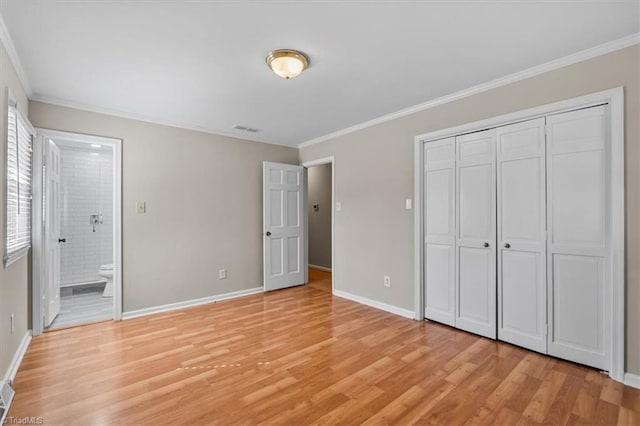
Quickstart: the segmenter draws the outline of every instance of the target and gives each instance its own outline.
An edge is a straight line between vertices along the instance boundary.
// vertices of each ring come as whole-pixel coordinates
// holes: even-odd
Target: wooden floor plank
[[[595,370],[466,333],[436,323],[413,321],[330,295],[331,274],[315,270],[310,272],[310,285],[123,321],[102,323],[49,332],[33,339],[14,382],[17,393],[9,417],[42,417],[45,424],[223,424],[431,424],[509,424],[563,424],[634,425],[640,420],[640,391],[615,382]]]

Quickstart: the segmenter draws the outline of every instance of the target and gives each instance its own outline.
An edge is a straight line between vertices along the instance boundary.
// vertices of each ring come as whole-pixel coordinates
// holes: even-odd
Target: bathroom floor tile
[[[59,328],[105,320],[113,318],[113,297],[102,297],[105,284],[93,284],[88,286],[68,287],[61,289],[61,301],[60,312],[52,324],[49,329]]]

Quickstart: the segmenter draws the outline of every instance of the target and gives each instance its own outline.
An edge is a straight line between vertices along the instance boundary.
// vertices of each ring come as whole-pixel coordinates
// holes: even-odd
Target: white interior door
[[[306,200],[306,176],[304,167],[268,162],[263,162],[263,224],[264,270],[264,284],[265,290],[273,290],[305,284],[307,263],[305,238],[306,218],[305,210]]]
[[[550,330],[548,340],[549,354],[606,370],[609,366],[610,314],[608,310],[611,295],[606,291],[605,283],[610,276],[608,255],[610,240],[610,175],[608,156],[606,106],[599,106],[547,117],[547,163],[548,221],[550,232],[548,244],[549,320]]]
[[[546,205],[545,170],[545,118],[541,118],[497,128],[497,163],[498,267],[498,339],[540,352],[545,353],[547,348],[546,334]]]
[[[456,327],[491,338],[496,339],[496,184],[495,161],[495,129],[483,131],[456,137],[457,232]]]
[[[425,312],[425,318],[455,326],[455,171],[455,137],[424,144],[424,210],[425,238],[424,242]]]
[[[60,198],[60,150],[52,140],[45,138],[45,181],[46,185],[45,192],[45,261],[46,265],[45,280],[45,290],[43,298],[45,310],[45,326],[49,327],[59,313],[60,309],[60,246],[62,242],[60,234],[61,203]]]

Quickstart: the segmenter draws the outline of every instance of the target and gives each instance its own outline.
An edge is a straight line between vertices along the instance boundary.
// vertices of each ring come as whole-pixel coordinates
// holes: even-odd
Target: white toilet
[[[107,281],[106,285],[103,292],[103,297],[113,297],[113,274],[114,264],[106,264],[99,267],[98,275],[106,279]]]

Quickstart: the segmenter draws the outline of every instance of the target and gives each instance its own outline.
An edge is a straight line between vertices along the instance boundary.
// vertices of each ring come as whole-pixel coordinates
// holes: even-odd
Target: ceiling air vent
[[[252,133],[256,133],[261,131],[261,129],[252,128],[241,125],[237,125],[237,124],[233,126],[233,129],[239,130]]]

